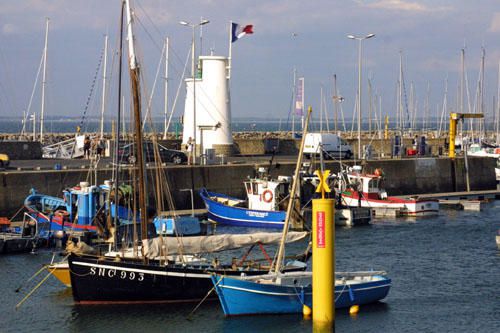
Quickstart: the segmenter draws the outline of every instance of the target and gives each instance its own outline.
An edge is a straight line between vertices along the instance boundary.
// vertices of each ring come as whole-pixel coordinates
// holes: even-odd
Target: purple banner
[[[296,89],[295,102],[295,115],[302,116],[303,116],[304,112],[304,78],[302,77],[297,79]]]

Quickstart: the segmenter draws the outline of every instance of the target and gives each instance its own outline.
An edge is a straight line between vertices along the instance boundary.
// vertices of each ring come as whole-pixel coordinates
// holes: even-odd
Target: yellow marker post
[[[455,158],[455,142],[456,132],[457,114],[455,113],[450,113],[449,137],[449,158]]]
[[[315,173],[319,178],[320,182],[315,192],[322,192],[322,199],[312,199],[313,219],[313,304],[313,332],[329,332],[333,331],[335,316],[334,293],[335,269],[334,265],[335,261],[334,250],[334,199],[325,199],[325,192],[331,192],[326,180],[330,172],[328,169],[323,173],[317,170]]]
[[[462,121],[465,119],[480,119],[485,117],[482,113],[471,113],[467,114],[461,113],[450,113],[449,137],[449,158],[455,158],[455,141],[457,130],[457,121]]]
[[[386,141],[389,137],[388,128],[389,121],[389,118],[386,114],[385,119],[385,125],[384,134],[384,138]]]

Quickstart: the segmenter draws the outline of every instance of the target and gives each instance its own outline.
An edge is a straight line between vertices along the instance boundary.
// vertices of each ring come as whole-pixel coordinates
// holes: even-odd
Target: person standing
[[[188,165],[195,164],[194,157],[194,140],[190,136],[188,140],[187,143],[187,148],[186,146],[188,153]]]
[[[89,159],[90,155],[91,142],[89,137],[87,135],[84,140],[84,146],[83,144],[84,153],[84,157],[85,159]]]

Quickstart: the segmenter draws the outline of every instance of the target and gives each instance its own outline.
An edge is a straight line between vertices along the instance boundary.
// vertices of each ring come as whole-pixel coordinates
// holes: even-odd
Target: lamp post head
[[[347,38],[352,39],[356,39],[356,37],[352,35],[347,35]]]
[[[376,36],[375,35],[375,34],[372,33],[367,35],[366,34],[365,39],[371,38]]]
[[[207,20],[202,20],[199,24],[200,26],[203,25],[207,24],[211,21]]]
[[[185,21],[179,21],[179,25],[180,24],[184,26],[190,26],[190,23],[189,23]]]

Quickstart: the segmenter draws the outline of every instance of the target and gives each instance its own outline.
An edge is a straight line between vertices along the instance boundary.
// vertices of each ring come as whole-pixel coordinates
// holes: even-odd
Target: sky
[[[440,115],[447,80],[448,84],[447,111],[456,110],[461,71],[461,49],[465,47],[465,62],[471,104],[474,99],[480,70],[481,48],[485,49],[485,65],[484,96],[485,112],[491,114],[497,93],[498,69],[500,58],[500,8],[495,0],[313,0],[309,1],[285,0],[262,1],[258,0],[227,1],[223,0],[131,0],[136,18],[136,36],[143,80],[143,100],[145,104],[151,93],[165,37],[170,38],[169,103],[172,107],[191,44],[191,29],[180,25],[178,21],[198,22],[201,18],[211,20],[204,28],[202,42],[197,31],[197,49],[202,45],[202,54],[228,55],[228,30],[230,21],[253,25],[254,34],[246,36],[233,44],[231,89],[232,117],[250,117],[288,119],[290,112],[294,67],[298,76],[305,77],[305,104],[313,106],[313,114],[318,117],[322,87],[327,111],[332,118],[333,74],[337,75],[337,87],[344,100],[342,107],[346,117],[352,117],[358,82],[358,42],[347,38],[349,34],[362,37],[373,32],[376,36],[363,42],[362,101],[363,117],[367,117],[368,99],[367,79],[371,80],[373,94],[381,97],[382,115],[395,116],[400,53],[402,54],[406,96],[408,101],[413,85],[417,115],[423,115],[425,101],[428,95],[430,115]],[[46,96],[46,116],[99,116],[103,74],[97,71],[102,54],[105,33],[109,35],[107,117],[116,114],[117,96],[117,58],[120,0],[6,0],[0,2],[0,116],[21,116],[28,108],[43,50],[46,18],[50,18],[48,44]],[[163,80],[160,76],[152,101],[152,112],[156,117],[163,114]],[[30,112],[40,113],[40,76],[33,97]],[[183,113],[185,87],[181,87],[174,115],[179,116]]]

